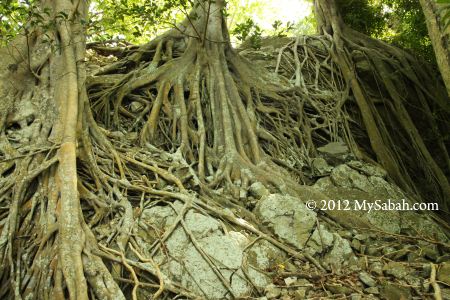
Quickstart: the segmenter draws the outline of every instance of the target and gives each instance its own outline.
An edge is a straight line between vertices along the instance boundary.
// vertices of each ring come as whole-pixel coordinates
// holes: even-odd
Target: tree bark
[[[86,259],[86,248],[97,247],[87,242],[86,235],[90,229],[86,227],[81,207],[78,188],[80,183],[78,176],[79,141],[86,98],[85,77],[85,22],[88,16],[88,2],[83,0],[73,2],[66,0],[47,1],[43,0],[35,3],[39,9],[48,9],[49,13],[41,15],[43,23],[48,22],[55,25],[48,28],[39,25],[25,24],[27,30],[16,38],[11,44],[0,50],[3,65],[0,69],[0,97],[5,99],[0,107],[0,142],[11,150],[7,157],[19,155],[16,149],[22,149],[24,140],[12,146],[7,136],[10,125],[18,122],[23,133],[33,127],[33,133],[27,136],[26,142],[37,149],[50,147],[54,149],[45,156],[33,155],[23,161],[16,159],[16,165],[20,166],[20,171],[12,174],[20,183],[14,186],[12,194],[15,201],[11,204],[8,219],[8,230],[3,230],[2,235],[8,234],[8,261],[3,259],[2,273],[9,268],[12,280],[9,286],[14,293],[14,298],[53,298],[88,299],[88,287],[83,260],[87,260],[98,269],[105,266],[91,255]],[[35,195],[35,206],[41,206],[42,221],[23,222],[24,216],[18,213],[26,204],[27,194],[34,179],[39,183]],[[35,230],[30,245],[38,246],[39,250],[31,257],[26,260],[20,255],[26,247],[22,242],[16,242],[18,236],[28,230]],[[48,262],[39,265],[41,275],[36,276],[48,277],[48,282],[42,283],[33,280],[22,283],[18,274],[32,279],[38,261]],[[111,284],[110,288],[119,290],[117,284]],[[32,220],[33,211],[33,207],[28,217]],[[46,40],[44,36],[51,37],[51,41]],[[116,296],[120,298],[120,291]]]
[[[358,106],[373,150],[379,162],[383,166],[398,185],[411,195],[418,194],[415,184],[405,168],[400,156],[396,151],[394,132],[388,132],[384,127],[384,120],[380,117],[364,84],[352,58],[352,54],[355,50],[364,53],[369,63],[374,66],[380,76],[381,83],[388,93],[387,95],[380,95],[386,103],[391,108],[391,112],[403,128],[404,133],[413,147],[417,159],[420,163],[422,170],[425,174],[431,174],[434,179],[429,181],[439,186],[439,201],[443,209],[450,207],[448,200],[450,193],[450,185],[444,171],[445,167],[439,166],[428,148],[424,145],[424,140],[414,122],[406,109],[406,104],[393,83],[391,76],[385,67],[393,61],[398,61],[397,67],[408,69],[413,69],[411,64],[403,53],[394,47],[379,42],[372,46],[370,38],[349,28],[342,20],[335,0],[315,0],[315,6],[319,29],[320,33],[332,39],[334,45],[330,50],[335,61],[340,67],[345,79],[351,88]],[[450,81],[450,76],[444,76],[444,80]],[[448,50],[441,48],[447,52],[444,58],[448,58]],[[440,103],[435,98],[431,100]]]
[[[380,118],[358,75],[347,45],[349,32],[338,16],[333,0],[317,2],[323,36],[317,38],[326,46],[332,44],[322,62],[316,58],[315,89],[300,83],[306,72],[301,66],[298,55],[293,55],[296,67],[296,87],[286,77],[278,76],[241,56],[232,48],[223,12],[225,1],[196,0],[191,14],[173,29],[145,45],[126,50],[116,63],[94,70],[86,81],[84,23],[87,12],[87,1],[42,0],[42,5],[50,4],[52,22],[63,11],[69,18],[51,29],[51,33],[59,46],[51,51],[40,33],[17,39],[12,47],[0,51],[6,57],[0,67],[0,113],[0,154],[7,162],[0,161],[0,202],[10,210],[0,216],[0,256],[4,264],[0,269],[0,298],[86,299],[94,294],[97,299],[138,299],[138,292],[148,281],[160,283],[154,299],[164,290],[190,298],[199,298],[181,284],[161,276],[161,269],[150,259],[159,253],[168,257],[164,244],[174,230],[184,226],[184,215],[190,209],[215,216],[251,232],[300,259],[297,251],[228,214],[221,214],[229,206],[250,220],[256,219],[246,207],[247,190],[255,182],[261,183],[271,192],[293,195],[302,199],[333,199],[299,183],[286,168],[302,176],[302,172],[296,170],[315,149],[313,136],[328,141],[349,130],[338,123],[344,112],[329,94],[330,90],[347,100],[349,85],[353,90],[374,150],[379,160],[397,181],[407,187],[411,185],[409,176],[405,181],[389,136],[380,124]],[[140,247],[133,229],[139,224],[140,215],[146,205],[172,205],[172,201],[182,201],[184,205],[176,223],[152,244],[151,249]],[[31,125],[38,130],[28,141],[14,140],[12,131],[27,131]],[[220,273],[221,267],[208,260],[213,270],[232,296],[231,282]],[[403,113],[403,127],[411,124],[399,95],[394,90],[396,105]],[[415,130],[411,134],[423,153],[428,151]],[[146,108],[133,113],[131,102],[137,100]],[[333,80],[328,81],[328,72],[318,72],[329,63]],[[320,271],[324,270],[315,259],[305,255]],[[319,117],[327,118],[328,125],[318,126]],[[135,244],[137,259],[128,257]],[[105,225],[109,234],[94,230]],[[319,87],[319,76],[329,82]],[[31,104],[33,115],[23,115]],[[120,285],[120,281],[135,283],[131,292],[128,283]],[[297,39],[292,51],[300,49]],[[364,38],[352,37],[352,43]],[[393,79],[391,85],[393,90],[397,83]],[[136,138],[127,138],[133,132]]]
[[[441,19],[441,15],[439,12],[439,7],[435,0],[419,0],[422,7],[425,17],[429,35],[435,52],[436,60],[444,82],[446,86],[448,95],[450,96],[450,55],[449,42],[450,36],[448,30],[443,29],[444,25]]]
[[[408,184],[404,179],[404,177],[399,167],[389,146],[383,138],[381,134],[374,116],[373,108],[370,104],[359,82],[354,66],[346,54],[343,37],[346,27],[339,13],[335,0],[316,0],[315,5],[316,15],[318,15],[318,24],[321,34],[326,34],[333,38],[335,46],[332,51],[335,61],[341,68],[345,78],[350,85],[352,89],[363,119],[371,144],[372,148],[376,154],[379,161],[399,185],[405,190],[409,190]]]

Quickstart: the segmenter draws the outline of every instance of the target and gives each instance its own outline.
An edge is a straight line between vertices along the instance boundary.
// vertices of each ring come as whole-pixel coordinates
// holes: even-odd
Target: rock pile
[[[163,280],[193,292],[205,299],[307,299],[317,297],[328,299],[431,299],[438,285],[443,299],[450,299],[450,248],[449,237],[431,214],[408,211],[374,211],[312,210],[304,204],[313,197],[324,196],[334,200],[348,200],[351,206],[356,201],[406,201],[413,203],[399,188],[387,181],[385,171],[377,167],[345,157],[344,150],[336,146],[344,158],[332,161],[321,158],[313,161],[319,178],[313,186],[305,186],[302,197],[273,193],[258,182],[249,187],[248,194],[250,199],[247,213],[241,216],[235,208],[224,213],[265,234],[257,235],[240,227],[231,225],[219,217],[213,217],[196,206],[187,206],[180,201],[159,203],[144,209],[137,220],[132,230],[143,256],[152,257],[162,273]],[[272,236],[300,253],[305,259],[294,257],[270,241],[266,236]],[[146,299],[151,296],[143,289],[139,289],[139,298]],[[328,145],[321,152],[331,151]],[[127,253],[131,258],[134,253]],[[326,199],[312,199],[318,201]]]

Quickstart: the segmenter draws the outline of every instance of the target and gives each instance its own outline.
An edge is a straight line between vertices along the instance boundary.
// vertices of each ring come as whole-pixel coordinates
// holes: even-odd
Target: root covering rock
[[[255,210],[257,218],[266,226],[271,229],[276,236],[299,249],[303,248],[311,233],[316,223],[316,213],[305,206],[304,200],[290,196],[279,194],[270,194],[270,195],[262,197]]]
[[[184,224],[177,227],[164,243],[161,250],[155,257],[155,261],[159,266],[166,280],[179,283],[185,288],[209,299],[226,299],[234,297],[243,297],[249,295],[253,288],[253,284],[257,287],[264,288],[271,280],[258,270],[268,267],[278,260],[283,257],[283,253],[271,244],[257,242],[245,250],[252,240],[241,233],[232,231],[224,232],[221,223],[216,219],[192,209],[186,212]],[[170,230],[182,209],[182,204],[177,202],[172,206],[157,206],[144,210],[139,223],[141,228],[136,227],[135,232],[143,238],[138,239],[140,245],[149,256],[152,251],[151,244],[155,242],[157,234]],[[146,233],[141,232],[145,228]],[[245,263],[249,262],[250,266]]]
[[[310,211],[304,204],[309,200],[377,201],[415,201],[411,195],[435,198],[443,204],[449,189],[445,176],[450,167],[443,133],[447,134],[448,99],[441,97],[431,72],[400,50],[357,35],[346,37],[351,43],[346,47],[330,36],[339,33],[339,28],[320,36],[283,39],[283,48],[259,56],[265,63],[246,58],[231,46],[225,16],[225,1],[195,0],[191,15],[175,28],[140,46],[117,44],[121,51],[104,48],[86,61],[85,50],[86,1],[35,1],[37,9],[48,2],[49,13],[42,14],[44,24],[56,24],[49,37],[59,46],[55,52],[41,29],[25,23],[29,35],[19,35],[12,45],[0,50],[0,190],[1,213],[0,222],[0,299],[87,299],[94,295],[98,299],[230,299],[266,297],[336,298],[339,292],[355,299],[356,293],[367,294],[367,278],[359,278],[360,271],[369,273],[379,285],[370,287],[386,297],[428,296],[431,266],[441,264],[438,275],[441,282],[448,272],[442,260],[450,247],[440,219],[427,213],[372,211]],[[408,266],[409,275],[386,269],[389,261]],[[360,71],[362,63],[375,69],[354,74],[351,52],[355,54]],[[378,161],[388,172],[360,161]],[[377,83],[377,91],[360,81],[370,76],[369,83]],[[427,128],[426,132],[413,125],[417,118]],[[113,53],[114,59],[99,58],[103,53]],[[426,185],[415,187],[415,175]],[[317,1],[322,8],[334,1]],[[405,192],[386,178],[392,178]],[[58,17],[69,12],[67,20]]]
[[[403,192],[399,187],[389,182],[385,179],[386,173],[383,169],[360,161],[351,161],[347,163],[339,165],[332,170],[330,176],[320,178],[313,186],[329,196],[329,200],[335,203],[341,202],[341,209],[339,210],[337,206],[333,207],[325,212],[341,224],[345,224],[349,227],[359,227],[374,228],[391,233],[410,232],[418,231],[422,234],[428,236],[437,236],[443,239],[447,239],[444,231],[426,214],[419,214],[413,211],[402,211],[403,207],[406,207],[404,203],[412,209],[415,202],[412,197]],[[314,199],[318,202],[321,199]],[[390,208],[385,205],[390,204]],[[372,204],[373,209],[369,209]]]

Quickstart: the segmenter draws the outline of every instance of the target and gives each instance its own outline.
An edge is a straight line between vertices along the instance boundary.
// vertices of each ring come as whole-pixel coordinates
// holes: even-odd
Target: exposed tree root
[[[450,172],[449,164],[448,143],[443,138],[442,132],[448,131],[448,122],[441,122],[449,117],[450,108],[447,95],[441,85],[437,88],[436,83],[439,79],[434,80],[429,76],[432,72],[425,63],[420,63],[410,55],[394,47],[370,38],[350,29],[342,22],[334,0],[331,1],[317,1],[316,6],[320,30],[333,42],[333,47],[330,51],[335,62],[339,64],[346,82],[351,87],[369,138],[371,146],[378,160],[389,173],[398,185],[411,194],[419,195],[430,202],[438,201],[442,210],[448,213],[450,189],[448,176]],[[417,121],[423,113],[428,117],[423,121],[432,131],[435,149],[431,149],[425,145],[423,133],[419,132]],[[427,178],[426,183],[435,187],[433,191],[423,188],[417,188],[415,183],[419,178],[418,172]],[[384,106],[383,110],[374,106],[374,99],[379,99]],[[414,157],[416,166],[410,166],[409,155]],[[358,70],[358,63],[367,66]],[[394,72],[399,72],[402,76],[397,76]]]
[[[55,7],[55,12],[66,10],[71,12],[70,26],[60,25],[54,35],[64,47],[59,53],[48,53],[37,32],[31,42],[31,64],[10,54],[6,63],[15,63],[20,67],[16,73],[2,69],[2,78],[12,77],[0,84],[0,95],[5,97],[5,107],[0,110],[0,202],[5,210],[0,213],[1,298],[137,299],[140,287],[151,290],[154,297],[180,295],[189,298],[203,297],[164,277],[154,259],[155,255],[164,251],[164,244],[177,228],[181,228],[233,298],[233,290],[215,262],[209,258],[185,223],[185,214],[193,209],[222,220],[225,228],[236,227],[259,239],[268,241],[298,260],[309,261],[319,273],[326,271],[319,261],[278,240],[262,225],[253,224],[255,217],[246,207],[247,189],[254,183],[262,183],[269,191],[307,197],[303,184],[308,180],[301,169],[309,168],[318,146],[343,137],[356,156],[367,159],[378,159],[397,182],[413,194],[414,177],[408,175],[403,150],[385,142],[395,139],[387,131],[393,125],[385,123],[366,96],[368,86],[362,87],[347,57],[334,49],[340,43],[327,37],[300,37],[290,42],[279,53],[272,70],[261,67],[237,54],[230,45],[222,14],[222,0],[207,4],[201,1],[200,10],[209,5],[210,14],[179,25],[183,32],[171,31],[141,47],[130,47],[117,62],[95,69],[85,79],[84,46],[78,16],[85,14],[84,7],[76,7],[76,14],[70,2],[57,1],[62,7]],[[401,115],[398,122],[413,144],[433,182],[445,190],[445,172],[438,166],[417,130],[407,130],[414,127],[392,79],[385,75],[392,68],[385,54],[373,50],[372,41],[360,37],[359,46],[349,43],[371,57],[377,78],[382,78],[386,88],[379,95],[389,94],[395,102],[385,105]],[[175,222],[152,246],[147,256],[131,232],[144,209],[159,204],[169,205],[178,214]],[[357,140],[366,138],[354,126],[350,89],[358,103],[372,147],[366,155]],[[418,78],[404,70],[406,78],[415,83],[416,92],[427,114],[434,114],[427,100],[438,93],[423,86]],[[440,150],[450,167],[443,139],[437,141]],[[102,235],[96,229],[105,224],[112,225],[107,235]],[[430,120],[433,132],[441,132],[440,123]],[[173,204],[177,200],[183,204],[182,210],[176,210]],[[395,63],[411,64],[412,58]],[[17,41],[19,53],[26,53]],[[196,38],[197,28],[205,29]],[[393,48],[383,49],[393,56]],[[438,102],[443,110],[446,103]]]

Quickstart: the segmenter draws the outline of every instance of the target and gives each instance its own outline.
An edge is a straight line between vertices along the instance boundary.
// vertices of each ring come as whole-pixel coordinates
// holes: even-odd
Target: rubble
[[[192,208],[183,212],[183,202],[177,201],[169,205],[157,205],[143,210],[133,232],[140,247],[146,256],[153,254],[153,258],[158,265],[165,280],[176,282],[185,288],[208,299],[224,299],[243,298],[258,294],[260,299],[306,299],[316,297],[333,297],[343,295],[350,299],[408,299],[423,297],[433,291],[429,283],[431,262],[437,265],[437,280],[448,285],[450,257],[439,244],[423,238],[401,240],[402,232],[411,230],[412,226],[427,226],[428,233],[441,238],[440,243],[448,243],[448,237],[427,215],[410,212],[383,212],[369,216],[366,212],[353,212],[341,215],[337,212],[325,212],[329,219],[322,220],[322,215],[306,207],[306,199],[283,194],[273,194],[261,183],[255,182],[247,189],[255,204],[252,213],[259,224],[255,226],[267,234],[271,234],[287,245],[312,258],[327,271],[322,271],[309,259],[299,260],[261,236],[254,235],[247,231],[238,231],[216,218]],[[318,180],[314,187],[304,187],[312,195],[316,195],[314,190],[330,195],[370,199],[391,197],[396,198],[405,196],[398,188],[385,180],[385,173],[377,167],[360,162],[351,162],[330,168],[330,174]],[[184,223],[175,226],[181,212],[185,214]],[[239,212],[227,209],[226,214],[231,216]],[[107,236],[108,228],[103,228],[102,236]],[[165,236],[163,246],[157,243]],[[449,290],[442,286],[443,295]],[[250,220],[238,219],[245,223]],[[358,224],[365,226],[348,226]],[[173,230],[169,236],[164,235]]]

